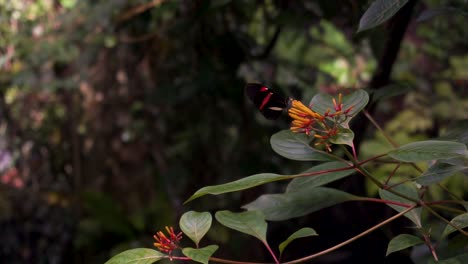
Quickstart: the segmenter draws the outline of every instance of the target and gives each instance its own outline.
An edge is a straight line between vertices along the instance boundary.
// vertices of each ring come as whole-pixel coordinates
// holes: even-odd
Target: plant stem
[[[291,179],[301,177],[311,176],[324,174],[332,172],[344,171],[347,170],[354,169],[354,166],[348,166],[350,167],[345,167],[334,169],[324,170],[313,172],[306,173],[293,175],[290,177],[289,178]]]
[[[273,258],[276,264],[279,264],[280,263],[278,259],[273,251],[266,241],[262,241],[265,246],[268,250]]]
[[[423,203],[421,203],[422,206],[428,210],[428,211],[441,220],[454,228],[463,234],[463,235],[468,236],[468,232],[464,231],[463,229],[459,227],[455,224],[449,221],[435,211],[429,206]]]
[[[389,223],[415,208],[415,206],[411,206],[403,211],[388,219],[380,223],[361,233],[345,241],[330,248],[312,255],[299,259],[283,263],[284,264],[294,264],[303,262],[317,257],[328,253],[333,251],[354,241],[368,234],[384,225]]]
[[[383,135],[390,144],[395,148],[399,147],[398,146],[398,144],[386,133],[369,113],[367,110],[364,110],[363,112],[364,114],[369,120]]]
[[[383,154],[381,154],[370,158],[359,162],[357,163],[360,165],[364,164],[370,161],[375,160],[387,155],[387,153]]]
[[[430,240],[429,235],[425,234],[423,234],[424,239],[425,243],[428,247],[430,251],[433,256],[434,259],[437,263],[439,260],[437,254]]]

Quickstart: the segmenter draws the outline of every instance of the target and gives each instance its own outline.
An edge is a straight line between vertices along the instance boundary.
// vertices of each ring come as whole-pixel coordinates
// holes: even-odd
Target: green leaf
[[[155,250],[147,248],[137,248],[135,249],[127,250],[116,255],[106,262],[104,264],[124,264],[128,263],[137,264],[150,264],[155,262],[167,256],[167,255]]]
[[[387,250],[386,255],[387,256],[392,253],[395,252],[417,245],[424,243],[424,241],[420,238],[416,236],[408,234],[400,234],[394,238],[389,242]]]
[[[250,211],[239,213],[234,213],[226,210],[224,211],[218,211],[215,215],[215,219],[223,225],[227,227],[249,235],[251,235],[266,243],[266,238],[267,224],[264,215],[259,211]]]
[[[354,133],[353,132],[351,129],[339,127],[337,135],[334,136],[330,138],[330,142],[334,144],[344,144],[349,146],[353,146]]]
[[[351,90],[351,93],[343,96],[342,101],[344,110],[352,106],[352,110],[348,113],[351,117],[341,124],[344,128],[349,128],[349,121],[364,108],[367,104],[369,100],[369,95],[365,90],[361,89],[357,89],[353,90],[347,89],[343,90],[344,94],[345,94]],[[323,114],[330,109],[333,111],[334,107],[332,99],[339,97],[323,93],[319,93],[314,96],[311,101],[310,104],[313,110],[321,114]]]
[[[183,214],[179,221],[179,225],[184,234],[188,236],[198,247],[200,241],[210,228],[212,223],[212,215],[208,212],[200,212],[190,211]]]
[[[458,172],[463,170],[467,168],[458,164],[451,164],[440,161],[438,161],[433,165],[419,177],[415,178],[415,181],[420,184],[426,186],[441,182],[446,178],[453,175]]]
[[[399,185],[391,189],[393,190],[415,200],[419,200],[419,198],[415,187],[406,185]],[[379,188],[379,194],[382,199],[387,200],[404,203],[410,205],[414,205],[415,203],[390,192]],[[416,224],[417,227],[422,227],[421,222],[421,208],[415,208],[409,212],[404,215],[406,217]],[[392,204],[387,205],[399,212],[403,211],[408,208]]]
[[[446,133],[437,140],[442,140],[455,141],[468,145],[468,119],[463,119],[465,120],[460,120],[456,122],[451,126],[447,129],[447,133]]]
[[[292,160],[309,161],[315,160],[320,161],[325,161],[330,160],[330,157],[323,152],[314,148],[309,145],[312,139],[306,135],[301,133],[294,133],[289,130],[283,130],[271,136],[270,143],[273,150],[278,154],[284,157]]]
[[[439,7],[437,8],[427,9],[422,12],[418,17],[415,22],[423,22],[437,16],[446,16],[459,15],[468,16],[468,13],[463,11],[464,10],[460,8],[448,7]]]
[[[394,83],[379,88],[370,90],[372,98],[372,102],[376,102],[392,97],[400,95],[407,93],[413,89],[409,85],[403,84]]]
[[[407,0],[376,0],[369,7],[361,18],[359,23],[359,27],[357,33],[377,26],[381,24],[393,16],[400,9],[409,1]]]
[[[188,257],[197,262],[208,264],[209,259],[215,252],[219,247],[216,245],[210,245],[203,248],[196,248],[198,249],[188,247],[182,249],[182,253],[187,257]]]
[[[463,253],[465,254],[458,255],[458,256],[447,259],[436,261],[432,259],[429,259],[428,264],[464,264],[468,263],[468,253]]]
[[[468,226],[468,213],[464,213],[455,217],[451,220],[451,223],[461,228],[462,229]],[[455,231],[457,231],[457,229],[456,229],[450,225],[447,225],[446,228],[445,228],[442,236],[444,237],[447,236]]]
[[[314,229],[310,228],[302,228],[294,233],[290,236],[284,241],[279,245],[279,250],[281,255],[282,253],[287,246],[294,240],[300,238],[308,237],[313,236],[318,236],[318,235]]]
[[[243,190],[264,184],[285,179],[288,179],[292,176],[286,175],[281,175],[270,173],[262,173],[243,178],[235,181],[219,185],[209,186],[204,187],[195,192],[185,203],[193,200],[197,198],[208,194],[217,195],[232,192]]]
[[[411,143],[400,147],[396,149],[389,152],[388,155],[393,158],[397,160],[408,162],[426,161],[430,160],[445,159],[460,157],[467,155],[467,150],[465,145],[461,143],[453,142],[449,141],[427,140],[428,141],[423,141]]]
[[[303,188],[310,188],[324,185],[339,179],[341,179],[354,173],[354,169],[350,169],[346,170],[333,172],[326,172],[322,174],[297,178],[293,179],[288,185],[285,192],[292,192],[297,191]],[[324,171],[348,167],[346,163],[335,161],[337,162],[329,162],[318,165],[311,168],[301,173],[302,174]]]
[[[348,193],[331,188],[319,187],[314,187],[312,188],[302,188],[297,191],[280,194],[270,194],[262,195],[254,201],[241,207],[250,211],[259,211],[263,212],[267,220],[278,221],[285,220],[306,215],[319,210],[336,204],[355,199],[357,199],[357,197]]]

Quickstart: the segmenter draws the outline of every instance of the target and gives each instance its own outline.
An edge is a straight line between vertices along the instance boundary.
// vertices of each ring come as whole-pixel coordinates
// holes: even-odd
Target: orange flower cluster
[[[160,251],[165,252],[171,255],[172,251],[178,248],[179,248],[179,242],[182,238],[182,232],[179,232],[177,235],[174,231],[173,227],[167,227],[166,225],[165,229],[169,235],[169,239],[162,231],[159,231],[153,236],[156,241],[153,245],[160,250]]]
[[[310,108],[306,106],[301,102],[297,100],[292,100],[291,106],[288,112],[289,115],[293,120],[290,128],[293,133],[304,133],[308,135],[312,134],[318,140],[314,145],[324,145],[327,151],[331,152],[331,145],[329,142],[330,138],[337,135],[338,131],[338,125],[351,115],[348,114],[352,110],[352,106],[346,109],[343,109],[342,94],[338,95],[338,103],[335,98],[332,99],[334,107],[334,112],[329,108],[323,115],[314,111]]]

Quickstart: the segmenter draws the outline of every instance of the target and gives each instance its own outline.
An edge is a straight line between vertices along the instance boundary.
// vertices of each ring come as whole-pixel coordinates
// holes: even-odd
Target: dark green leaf
[[[415,181],[420,184],[426,186],[441,182],[446,178],[453,175],[458,172],[468,168],[457,164],[451,164],[440,161],[438,161],[433,165],[419,177],[415,178]]]
[[[279,245],[279,250],[281,255],[284,250],[292,241],[296,239],[301,238],[312,236],[316,236],[318,235],[314,229],[310,228],[303,228],[295,232]]]
[[[379,194],[382,199],[387,200],[403,203],[414,206],[415,202],[408,200],[390,192],[386,190],[380,189]],[[415,200],[419,200],[417,192],[414,186],[404,185],[399,185],[391,189],[393,190]],[[409,212],[404,215],[406,217],[416,224],[417,227],[421,227],[421,208],[415,208]],[[399,212],[404,211],[406,207],[390,204],[387,205]]]
[[[264,215],[259,211],[250,211],[239,213],[234,213],[226,210],[224,211],[218,211],[215,215],[215,219],[223,225],[227,227],[249,235],[251,235],[266,243],[266,238],[267,224]]]
[[[358,32],[360,32],[372,28],[381,24],[393,16],[400,9],[409,1],[407,0],[375,0],[366,11],[360,20]]]
[[[365,107],[369,101],[369,97],[366,91],[362,89],[356,89],[351,93],[343,96],[342,101],[344,110],[352,106],[352,110],[348,113],[352,118],[348,118],[344,123],[340,124],[345,128],[349,128],[349,121]],[[329,110],[329,109],[333,111],[334,107],[332,99],[335,98],[336,101],[338,96],[333,96],[329,94],[319,93],[313,97],[310,103],[313,110],[321,114],[323,114]],[[343,91],[346,92],[351,89],[348,89]]]
[[[468,16],[468,13],[463,11],[462,9],[451,7],[439,7],[437,8],[427,9],[422,12],[417,19],[416,22],[423,22],[437,16],[444,16],[459,15]]]
[[[412,89],[409,85],[403,84],[399,84],[393,83],[395,84],[390,84],[379,88],[371,90],[372,94],[372,100],[374,103],[378,101],[386,99],[392,97],[404,94],[412,90]]]
[[[464,213],[455,217],[451,220],[451,223],[461,228],[462,229],[466,227],[468,227],[468,213]],[[447,225],[446,228],[445,228],[442,236],[444,236],[444,237],[458,230],[456,229],[450,225]]]
[[[454,142],[448,141],[426,140],[428,141],[423,141],[411,143],[400,147],[396,149],[389,152],[388,155],[393,158],[397,160],[408,162],[426,161],[430,160],[445,159],[460,157],[467,155],[467,150],[465,144]]]
[[[400,234],[394,238],[389,242],[387,250],[386,255],[387,256],[392,253],[395,252],[420,244],[424,243],[424,241],[420,238],[413,235],[405,234]]]
[[[186,256],[197,262],[208,264],[209,260],[209,259],[215,252],[219,247],[216,245],[210,245],[203,248],[196,248],[198,249],[187,247],[188,248],[183,248],[182,253]]]
[[[237,191],[243,190],[257,186],[267,183],[287,179],[291,177],[287,175],[281,175],[269,173],[261,173],[263,174],[258,174],[250,176],[231,182],[219,185],[209,186],[204,187],[195,192],[185,203],[186,203],[200,197],[208,194],[217,195]]]
[[[312,212],[340,203],[358,198],[357,197],[348,193],[334,189],[322,187],[316,187],[312,188],[303,188],[298,190],[298,191],[281,194],[270,194],[262,195],[254,201],[242,207],[250,211],[254,211],[258,210],[263,212],[267,220],[278,221],[285,220],[306,215]]]
[[[317,160],[318,161],[324,161],[332,159],[323,152],[314,148],[309,145],[312,139],[312,138],[304,134],[298,133],[294,133],[289,130],[283,130],[271,136],[270,143],[273,150],[280,155],[286,158],[294,160],[307,161]]]
[[[458,256],[447,259],[437,261],[437,263],[435,260],[431,259],[428,261],[428,264],[464,264],[468,263],[468,253],[466,253],[464,254],[458,255]]]
[[[179,225],[184,234],[186,235],[198,246],[200,241],[210,228],[212,223],[212,215],[208,212],[200,212],[190,211],[183,214],[179,221]]]
[[[155,262],[161,259],[167,255],[155,250],[146,248],[137,248],[135,249],[127,250],[116,255],[106,262],[104,264],[125,264],[129,263],[136,264],[150,264]]]
[[[343,128],[339,128],[338,131],[337,135],[334,136],[330,138],[330,142],[334,144],[344,144],[349,146],[353,146],[354,133],[353,132],[351,129]]]
[[[350,175],[354,172],[354,169],[350,169],[346,170],[333,172],[324,172],[326,173],[311,176],[307,176],[293,179],[287,186],[286,192],[292,192],[297,191],[303,188],[310,188],[324,185],[326,184]],[[348,167],[348,165],[342,162],[329,162],[325,163],[315,166],[308,170],[300,174],[303,174],[331,170],[335,169]]]

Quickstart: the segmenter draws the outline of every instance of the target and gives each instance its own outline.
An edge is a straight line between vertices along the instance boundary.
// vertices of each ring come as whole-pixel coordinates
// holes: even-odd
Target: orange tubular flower
[[[306,106],[301,102],[296,100],[291,100],[291,106],[288,112],[289,115],[293,120],[290,128],[293,133],[304,133],[309,136],[312,131],[314,138],[318,141],[314,142],[316,146],[323,145],[327,151],[332,152],[331,148],[330,139],[336,136],[338,132],[338,127],[351,115],[349,114],[353,108],[353,105],[345,109],[344,107],[342,94],[340,93],[337,99],[333,98],[332,97],[333,109],[327,109],[323,115],[314,111],[310,108]]]
[[[182,232],[179,232],[177,235],[174,231],[173,227],[167,227],[166,225],[165,229],[169,235],[169,239],[162,231],[159,231],[153,236],[156,241],[153,245],[160,250],[160,251],[165,252],[171,255],[173,250],[179,248],[179,242],[182,238]]]

